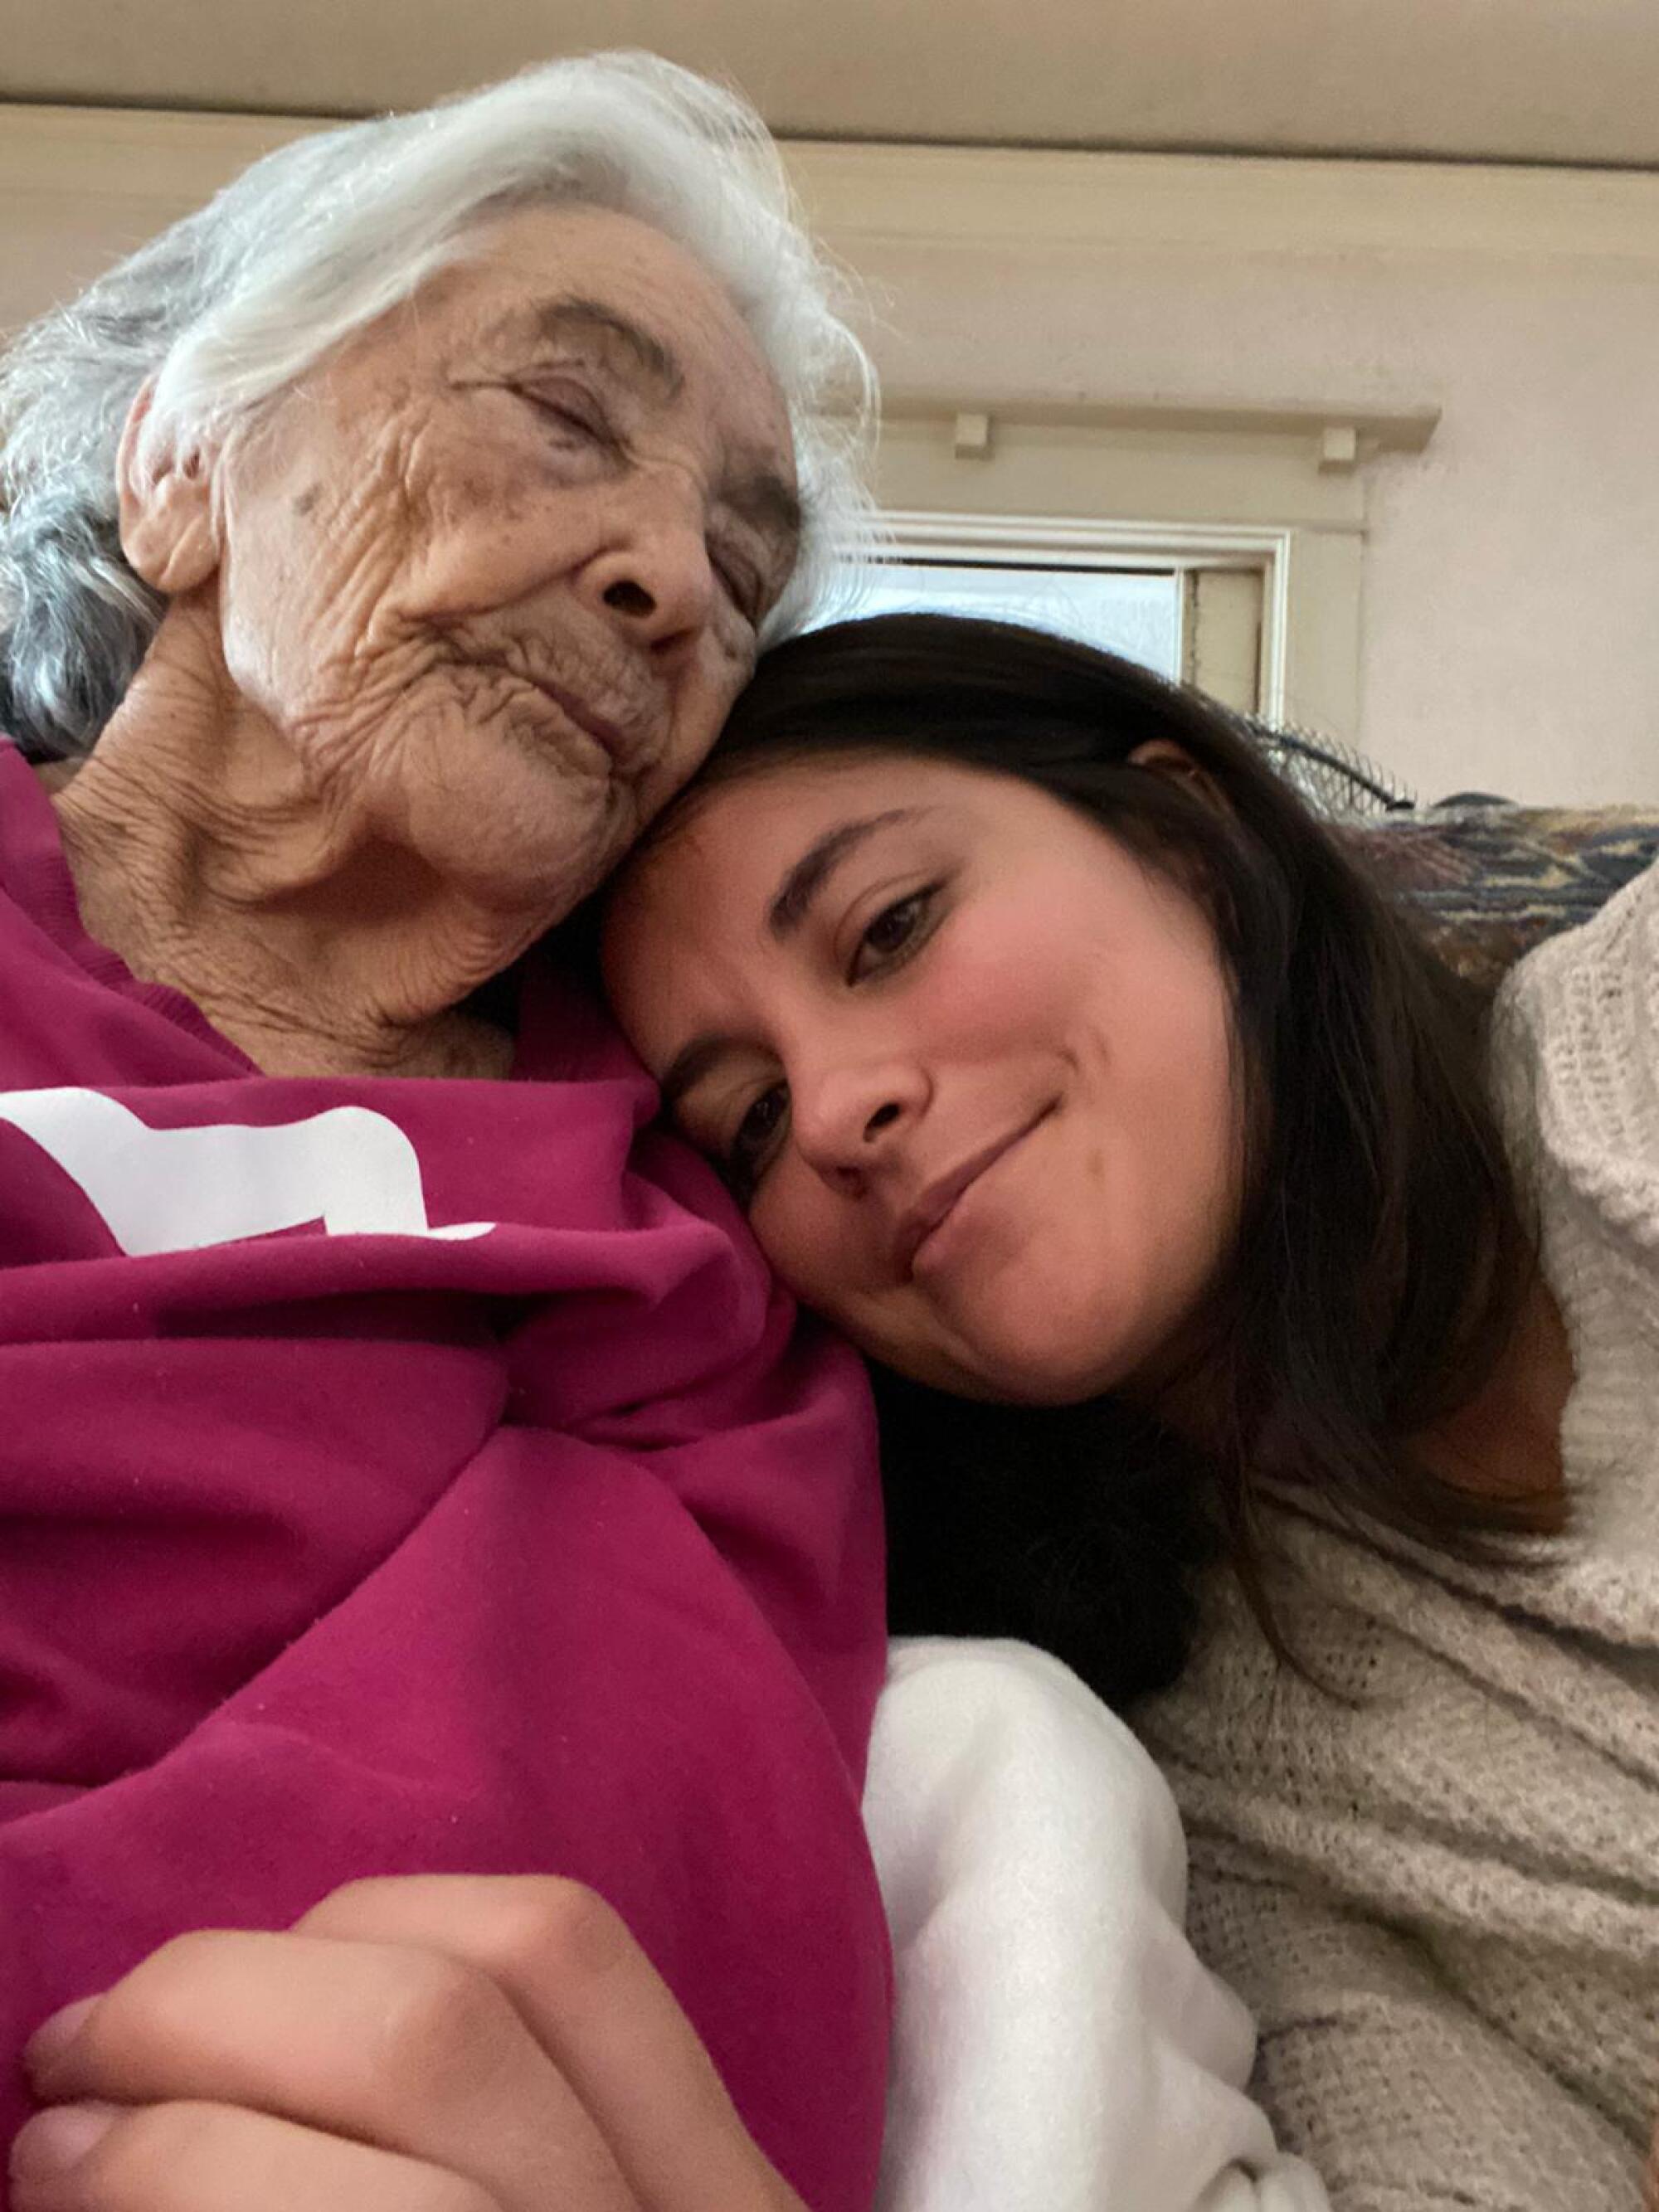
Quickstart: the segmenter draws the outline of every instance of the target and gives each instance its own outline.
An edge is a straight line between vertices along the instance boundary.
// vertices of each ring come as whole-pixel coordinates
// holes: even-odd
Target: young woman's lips
[[[928,1247],[955,1211],[963,1198],[981,1176],[1025,1139],[1053,1110],[1049,1104],[1033,1119],[981,1150],[927,1189],[901,1220],[895,1255],[901,1279],[910,1279],[918,1271],[918,1263],[925,1263]]]

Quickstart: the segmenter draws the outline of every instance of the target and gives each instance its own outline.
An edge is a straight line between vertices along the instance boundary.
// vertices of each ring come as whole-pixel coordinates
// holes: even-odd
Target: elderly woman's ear
[[[142,387],[129,412],[118,453],[117,472],[120,542],[128,562],[143,580],[168,597],[179,597],[206,580],[218,567],[220,550],[213,501],[213,450],[198,435],[182,441],[175,431],[151,421],[154,379]]]

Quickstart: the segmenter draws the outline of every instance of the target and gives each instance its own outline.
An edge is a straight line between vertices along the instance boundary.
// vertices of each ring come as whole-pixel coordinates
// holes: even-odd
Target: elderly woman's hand
[[[410,1877],[348,1885],[286,1933],[200,1931],[167,1943],[104,1996],[58,2014],[35,2038],[27,2059],[39,2095],[52,2107],[21,2130],[13,2154],[17,2212],[804,2212],[742,2125],[687,2018],[617,1915],[590,1890],[550,1879]]]

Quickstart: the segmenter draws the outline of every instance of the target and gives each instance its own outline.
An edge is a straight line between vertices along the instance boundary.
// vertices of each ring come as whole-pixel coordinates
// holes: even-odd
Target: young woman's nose
[[[802,1083],[799,1076],[792,1079],[790,1109],[793,1139],[808,1164],[841,1188],[884,1170],[905,1148],[931,1095],[925,1073],[915,1062],[885,1061],[831,1070]]]

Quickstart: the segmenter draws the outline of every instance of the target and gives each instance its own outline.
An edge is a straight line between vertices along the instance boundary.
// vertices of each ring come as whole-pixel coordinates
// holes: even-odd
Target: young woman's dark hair
[[[1231,977],[1245,1163],[1240,1233],[1197,1322],[1189,1358],[1207,1413],[1202,1451],[1152,1420],[1108,1402],[1054,1411],[967,1405],[879,1372],[896,1629],[1020,1634],[1056,1650],[1117,1702],[1173,1676],[1191,1632],[1194,1570],[1216,1543],[1231,1557],[1266,1631],[1282,1651],[1261,1571],[1255,1508],[1263,1485],[1311,1486],[1344,1509],[1466,1556],[1481,1556],[1504,1532],[1545,1532],[1560,1525],[1555,1495],[1479,1493],[1451,1484],[1415,1454],[1408,1439],[1471,1400],[1510,1341],[1536,1276],[1536,1255],[1486,1087],[1486,1001],[1424,945],[1224,711],[1120,658],[1045,634],[988,622],[916,614],[845,623],[799,637],[765,656],[690,799],[790,759],[875,751],[938,758],[1026,779],[1082,811],[1201,900]],[[1174,775],[1127,758],[1151,740],[1173,741],[1199,773]]]

